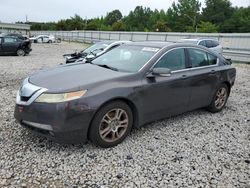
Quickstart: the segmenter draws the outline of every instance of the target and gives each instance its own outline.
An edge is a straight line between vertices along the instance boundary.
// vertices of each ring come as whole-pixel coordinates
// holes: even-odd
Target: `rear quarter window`
[[[217,57],[213,55],[202,50],[190,48],[191,49],[188,49],[189,58],[191,62],[193,68],[194,67],[200,67],[212,65],[216,65],[217,63]]]
[[[206,45],[205,41],[201,41],[200,40],[199,45],[206,47]]]
[[[213,46],[214,47],[215,47],[219,45],[219,42],[214,40],[213,42],[212,40]]]

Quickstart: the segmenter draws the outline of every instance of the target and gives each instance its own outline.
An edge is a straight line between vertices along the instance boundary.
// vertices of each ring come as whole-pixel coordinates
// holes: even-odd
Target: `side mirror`
[[[167,68],[153,68],[152,73],[152,75],[155,75],[165,77],[170,77],[171,75],[171,70]]]

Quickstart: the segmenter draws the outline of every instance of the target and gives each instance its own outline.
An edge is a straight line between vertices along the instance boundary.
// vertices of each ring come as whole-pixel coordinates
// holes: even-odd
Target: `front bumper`
[[[39,103],[34,102],[29,105],[22,105],[16,104],[15,111],[14,115],[17,121],[24,127],[40,135],[42,135],[57,142],[64,143],[78,143],[87,141],[88,129],[95,112],[95,110],[91,109],[86,105],[80,105],[77,100],[75,101],[55,104]]]

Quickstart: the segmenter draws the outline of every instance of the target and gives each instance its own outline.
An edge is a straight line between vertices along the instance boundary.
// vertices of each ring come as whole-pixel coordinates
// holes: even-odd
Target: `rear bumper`
[[[17,121],[24,127],[35,133],[46,137],[57,142],[64,143],[77,143],[86,142],[88,133],[88,129],[92,119],[95,111],[90,109],[85,105],[65,103],[55,104],[33,103],[28,106],[16,105],[14,115]]]

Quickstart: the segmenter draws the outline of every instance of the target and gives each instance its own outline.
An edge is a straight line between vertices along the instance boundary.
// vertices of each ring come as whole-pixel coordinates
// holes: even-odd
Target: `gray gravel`
[[[250,66],[237,64],[237,79],[226,107],[221,113],[212,114],[202,109],[175,117],[149,124],[132,132],[124,142],[116,147],[109,149],[103,149],[96,147],[90,143],[83,145],[61,145],[50,141],[44,138],[35,136],[19,126],[15,121],[13,115],[16,92],[22,80],[29,75],[40,69],[54,66],[63,61],[62,54],[82,48],[83,44],[69,43],[62,43],[58,45],[41,44],[33,45],[33,50],[29,56],[23,57],[0,57],[0,168],[0,187],[250,187]]]

